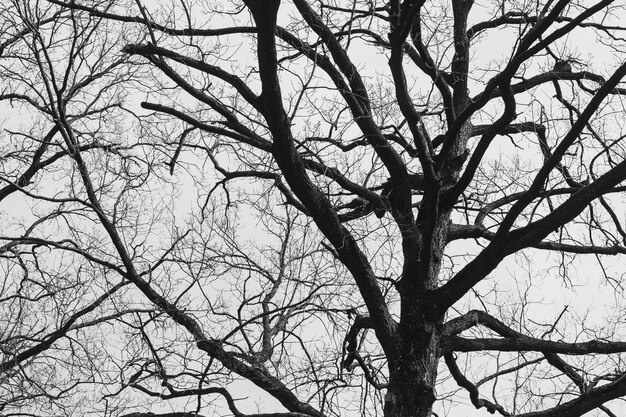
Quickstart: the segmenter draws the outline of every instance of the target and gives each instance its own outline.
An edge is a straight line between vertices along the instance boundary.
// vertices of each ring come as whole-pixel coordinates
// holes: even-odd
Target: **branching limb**
[[[471,403],[478,409],[485,407],[489,413],[493,414],[497,411],[504,416],[510,416],[512,415],[501,406],[493,403],[485,399],[481,399],[479,396],[479,389],[464,376],[456,363],[456,360],[453,353],[448,353],[444,355],[445,362],[451,374],[459,386],[465,389],[469,392]]]
[[[226,82],[236,89],[241,96],[256,109],[259,110],[259,98],[248,86],[242,79],[220,68],[200,60],[191,58],[180,54],[165,48],[150,44],[136,45],[132,44],[124,47],[123,51],[129,54],[137,54],[148,58],[154,55],[168,58],[174,61],[216,77]]]
[[[575,369],[562,360],[557,354],[579,355],[591,353],[621,353],[626,351],[626,342],[608,342],[595,340],[590,342],[576,343],[555,342],[528,337],[512,329],[493,317],[482,311],[474,310],[460,317],[451,320],[444,326],[445,338],[442,351],[449,369],[458,384],[469,391],[472,402],[477,408],[493,406],[495,404],[481,402],[478,397],[478,388],[464,377],[456,365],[453,352],[458,351],[470,352],[494,349],[504,351],[537,351],[543,353],[549,363],[573,380],[581,391],[581,395],[577,398],[564,404],[543,411],[524,414],[519,415],[526,417],[579,416],[595,408],[601,407],[604,402],[626,393],[626,377],[622,375],[609,384],[594,388],[588,385]],[[502,339],[466,339],[449,335],[457,334],[479,324],[483,325],[502,336]],[[496,408],[492,408],[492,413],[497,410],[503,415],[509,415]],[[610,414],[610,409],[602,408]]]
[[[74,326],[77,320],[93,311],[120,289],[129,284],[129,281],[123,281],[112,287],[91,303],[76,312],[69,317],[62,326],[53,332],[42,338],[43,340],[35,345],[16,354],[0,363],[0,372],[6,372],[28,360],[29,360],[43,352],[54,344],[58,340],[65,336]]]
[[[547,236],[559,227],[571,221],[583,211],[591,201],[608,192],[626,179],[626,160],[617,165],[595,181],[588,185],[581,188],[562,204],[543,218],[524,227],[512,231],[508,236],[499,237],[497,233],[490,245],[468,264],[454,277],[436,291],[438,299],[443,301],[443,305],[450,305],[456,301],[472,287],[490,273],[505,256],[518,250],[538,244]],[[516,212],[510,211],[507,217],[509,222],[499,227],[507,229],[521,209],[519,205]],[[528,195],[536,195],[537,189],[533,192],[529,191],[520,206],[527,206]],[[563,154],[564,150],[560,149],[555,154]],[[626,74],[626,65],[622,67],[622,71]],[[551,166],[555,166],[558,162],[553,160]],[[534,188],[541,188],[536,181]],[[623,74],[617,74],[616,78],[620,78]],[[543,169],[548,170],[545,164]]]
[[[270,4],[256,0],[249,0],[245,3],[250,8],[258,27],[258,55],[260,75],[263,86],[262,100],[264,108],[264,115],[274,139],[272,152],[289,185],[299,199],[307,208],[319,228],[334,246],[343,263],[352,273],[370,313],[383,348],[390,353],[398,347],[395,343],[395,323],[390,314],[375,275],[367,259],[352,236],[341,224],[334,209],[328,200],[312,182],[306,173],[302,159],[296,150],[288,118],[283,108],[276,104],[282,102],[281,91],[277,71],[278,66],[275,40],[276,18],[279,2],[274,1]]]

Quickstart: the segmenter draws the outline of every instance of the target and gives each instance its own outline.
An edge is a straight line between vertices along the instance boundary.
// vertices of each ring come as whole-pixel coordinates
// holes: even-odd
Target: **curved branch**
[[[484,399],[479,398],[479,389],[464,376],[456,363],[454,355],[449,353],[444,356],[445,362],[451,374],[459,386],[466,389],[469,393],[472,404],[478,409],[485,407],[489,413],[493,414],[497,411],[504,416],[510,416],[512,415],[501,406]]]
[[[366,329],[372,329],[373,325],[372,321],[369,317],[357,315],[354,322],[346,335],[344,342],[345,349],[347,353],[347,356],[341,366],[346,369],[350,369],[353,362],[356,358],[358,345],[357,338],[361,330]]]
[[[203,61],[187,57],[165,48],[150,44],[130,44],[123,47],[123,52],[140,55],[146,57],[156,55],[169,58],[177,62],[214,76],[226,82],[236,89],[241,96],[256,109],[260,111],[259,97],[249,88],[245,82],[236,76],[218,67],[209,64]]]

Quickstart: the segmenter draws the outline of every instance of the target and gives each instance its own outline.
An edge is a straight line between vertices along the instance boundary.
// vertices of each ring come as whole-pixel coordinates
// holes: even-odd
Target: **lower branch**
[[[492,415],[497,411],[504,416],[510,416],[512,415],[501,406],[493,403],[487,400],[479,398],[479,393],[478,388],[465,377],[461,372],[456,363],[455,356],[451,353],[449,353],[444,356],[445,362],[451,374],[459,386],[465,389],[469,392],[471,403],[478,409],[485,407]]]

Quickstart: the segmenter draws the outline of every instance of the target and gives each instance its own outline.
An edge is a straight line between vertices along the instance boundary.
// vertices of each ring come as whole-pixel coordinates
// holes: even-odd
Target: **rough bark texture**
[[[394,417],[431,417],[436,411],[440,386],[477,409],[506,416],[575,417],[596,409],[614,416],[606,403],[626,394],[624,325],[618,305],[612,326],[588,327],[564,305],[561,312],[540,322],[526,312],[535,304],[525,298],[538,282],[517,282],[520,301],[502,305],[499,283],[488,279],[511,255],[524,253],[532,270],[534,249],[559,253],[544,275],[556,271],[573,288],[568,255],[593,255],[606,279],[620,297],[625,274],[600,256],[625,256],[626,157],[623,105],[626,43],[613,0],[601,0],[583,7],[566,0],[539,3],[405,0],[374,1],[244,0],[243,4],[176,2],[165,12],[139,0],[120,8],[115,1],[48,0],[49,10],[36,2],[10,0],[0,8],[0,74],[0,104],[18,102],[34,112],[32,126],[3,128],[9,138],[0,150],[0,204],[19,192],[32,210],[31,225],[0,216],[0,224],[16,236],[1,236],[0,310],[11,317],[0,329],[0,411],[11,413],[27,400],[48,401],[62,411],[65,391],[41,394],[57,380],[43,381],[47,363],[75,363],[76,380],[65,381],[69,394],[88,383],[104,385],[120,377],[103,398],[112,401],[130,391],[143,400],[173,401],[186,407],[161,416],[210,415],[217,397],[235,417],[321,417],[361,412]],[[107,358],[120,375],[96,375],[89,345],[102,354],[107,352],[81,331],[101,325],[122,329],[132,355]],[[176,211],[162,202],[178,174],[195,187],[197,203],[183,232]],[[245,414],[229,386],[244,378],[281,408],[276,412]],[[597,63],[568,55],[570,39],[591,34],[603,46],[620,59]],[[119,141],[127,122],[122,97],[126,88],[147,97],[135,115],[142,130],[128,145]],[[476,56],[490,36],[513,38],[502,55]],[[477,351],[481,361],[498,360],[498,369],[487,376],[470,366]],[[100,411],[129,417],[154,415],[119,401],[119,409]],[[242,231],[231,220],[248,211],[258,215]],[[310,340],[301,325],[328,332]],[[253,51],[254,62],[239,62],[242,49]],[[458,249],[453,242],[466,239],[469,249]],[[259,233],[244,243],[240,235]],[[554,392],[543,395],[548,380]]]

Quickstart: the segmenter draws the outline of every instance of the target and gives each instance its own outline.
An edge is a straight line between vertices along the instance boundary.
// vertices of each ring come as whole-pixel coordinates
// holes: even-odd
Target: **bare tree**
[[[281,416],[381,415],[394,416],[469,415],[468,407],[506,416],[547,416],[616,415],[624,412],[626,332],[622,318],[626,160],[622,79],[626,76],[625,4],[609,0],[586,4],[570,2],[372,1],[243,0],[235,1],[50,0],[25,7],[17,0],[6,6],[0,61],[7,87],[1,99],[24,102],[23,113],[40,115],[28,129],[5,130],[2,177],[7,194],[21,194],[30,213],[28,221],[7,215],[3,265],[7,272],[0,301],[9,314],[0,329],[3,356],[0,388],[24,394],[1,404],[5,409],[44,413],[46,403],[58,413],[140,416],[252,415]],[[98,387],[87,403],[78,386]],[[140,109],[134,98],[121,105],[123,91],[141,97]],[[55,379],[42,376],[44,365],[55,370]]]

